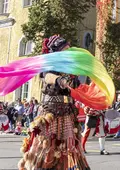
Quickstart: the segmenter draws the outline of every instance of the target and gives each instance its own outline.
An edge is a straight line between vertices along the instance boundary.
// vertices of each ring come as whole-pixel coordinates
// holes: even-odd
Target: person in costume
[[[84,109],[84,111],[86,115],[85,128],[82,134],[82,146],[85,153],[87,153],[85,147],[85,145],[88,139],[88,137],[91,137],[95,135],[99,138],[100,154],[103,155],[109,155],[109,151],[108,153],[105,149],[105,137],[108,132],[108,129],[109,127],[107,123],[105,127],[105,120],[104,111],[102,110],[96,110],[91,108],[87,106],[85,106]]]
[[[34,121],[30,124],[30,137],[24,139],[21,149],[23,153],[23,157],[18,164],[19,170],[67,170],[71,169],[78,170],[90,170],[89,166],[84,155],[81,145],[81,128],[77,120],[77,115],[78,113],[73,100],[70,94],[70,89],[66,87],[68,85],[73,88],[78,87],[79,83],[77,76],[65,74],[58,72],[52,71],[40,73],[40,77],[43,81],[43,85],[42,94],[43,92],[42,101],[42,107],[40,115],[36,117]],[[68,42],[63,38],[59,36],[55,35],[50,37],[49,39],[45,39],[43,44],[42,53],[44,54],[56,52],[60,51],[65,50],[70,47]]]
[[[7,111],[4,109],[3,102],[0,102],[0,131],[6,131],[6,133],[8,129],[9,131],[9,120],[7,115]]]

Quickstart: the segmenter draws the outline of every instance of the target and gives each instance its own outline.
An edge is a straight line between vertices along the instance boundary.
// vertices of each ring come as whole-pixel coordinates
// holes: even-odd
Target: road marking
[[[97,150],[87,150],[88,152],[92,152],[99,153],[101,151]]]
[[[120,146],[120,144],[111,144],[115,146]]]

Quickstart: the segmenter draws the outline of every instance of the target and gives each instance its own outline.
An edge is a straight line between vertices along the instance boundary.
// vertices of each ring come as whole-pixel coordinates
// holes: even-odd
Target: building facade
[[[24,34],[23,36],[21,25],[27,22],[28,20],[28,9],[32,4],[32,0],[0,0],[0,66],[5,65],[12,61],[22,59],[23,57],[27,57],[27,55],[31,54],[34,46],[32,42],[29,42],[31,41],[25,43],[24,38]],[[0,100],[5,101],[13,101],[18,98],[22,98],[21,99],[25,98],[29,99],[34,96],[39,100],[40,100],[40,87],[41,83],[38,75],[31,80],[15,91],[14,92],[2,97],[0,97]],[[13,82],[9,82],[7,83],[11,83]]]
[[[81,22],[83,23],[79,24],[78,31],[78,39],[80,47],[84,48],[88,50],[94,55],[95,55],[95,48],[96,32],[96,8],[91,8],[88,13],[85,14],[85,19]]]
[[[7,64],[15,60],[19,60],[25,57],[26,57],[32,53],[34,46],[34,45],[31,41],[25,42],[24,40],[24,36],[22,32],[22,27],[20,26],[28,21],[28,9],[32,4],[32,0],[0,0],[0,65],[2,66]],[[96,9],[94,8],[90,10],[88,14],[86,14],[86,18],[83,22],[83,23],[79,25],[78,34],[78,41],[80,46],[87,49],[94,54],[95,48],[94,42],[95,38],[96,31]],[[5,96],[0,96],[0,100],[5,101],[9,101],[7,102],[13,101],[18,98],[22,98],[21,99],[25,98],[29,100],[33,96],[40,101],[41,95],[41,82],[39,78],[39,74],[32,79],[21,87],[16,90],[13,92]],[[9,82],[7,83],[11,83],[13,82]]]

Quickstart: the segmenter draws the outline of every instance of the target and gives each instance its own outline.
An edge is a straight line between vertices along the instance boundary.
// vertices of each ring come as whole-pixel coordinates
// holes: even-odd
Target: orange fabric
[[[94,109],[101,110],[108,108],[107,102],[108,104],[105,94],[97,87],[99,86],[94,85],[96,84],[92,82],[90,85],[85,84],[81,84],[78,88],[74,89],[70,88],[71,90],[71,96],[78,101],[82,102],[84,104]]]

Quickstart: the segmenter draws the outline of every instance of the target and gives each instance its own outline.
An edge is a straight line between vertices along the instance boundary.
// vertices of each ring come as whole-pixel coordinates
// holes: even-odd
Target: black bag
[[[98,117],[96,116],[89,116],[89,118],[87,124],[88,128],[95,128],[97,124]]]

